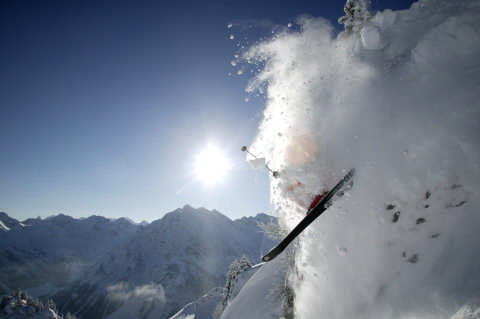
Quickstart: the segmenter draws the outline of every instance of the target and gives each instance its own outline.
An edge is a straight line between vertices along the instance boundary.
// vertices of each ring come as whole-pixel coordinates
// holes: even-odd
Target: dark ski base
[[[331,205],[331,201],[333,197],[344,185],[349,183],[353,177],[356,169],[351,169],[344,177],[344,178],[337,183],[319,202],[316,206],[309,210],[303,220],[283,239],[280,243],[264,256],[262,258],[263,262],[267,262],[272,260],[280,254],[295,238]]]

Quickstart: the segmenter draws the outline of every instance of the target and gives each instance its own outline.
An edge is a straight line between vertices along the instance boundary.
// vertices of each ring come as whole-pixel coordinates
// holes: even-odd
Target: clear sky
[[[344,0],[324,1],[88,1],[2,1],[0,7],[0,210],[18,219],[63,213],[78,217],[96,214],[114,218],[124,216],[137,221],[157,219],[167,212],[187,204],[218,210],[232,218],[272,211],[269,199],[269,177],[266,171],[254,171],[244,160],[240,147],[251,143],[262,118],[263,99],[254,98],[245,103],[245,87],[250,75],[238,76],[230,63],[238,52],[239,38],[254,42],[273,25],[286,25],[302,14],[326,17],[340,29],[335,20],[343,14]],[[232,168],[219,183],[209,186],[197,181],[194,174],[196,157],[208,143],[215,143],[231,161]],[[412,0],[385,1],[379,0],[372,3],[375,10],[408,8]],[[231,23],[240,28],[226,28]],[[242,26],[254,26],[246,31]]]

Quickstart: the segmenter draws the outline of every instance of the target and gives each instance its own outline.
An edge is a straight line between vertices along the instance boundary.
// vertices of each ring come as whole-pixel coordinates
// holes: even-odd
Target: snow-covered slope
[[[0,219],[0,231],[9,231],[10,229],[11,228],[7,227]]]
[[[212,289],[202,296],[196,300],[188,304],[181,309],[174,315],[169,319],[212,319],[218,306],[222,302],[224,294],[224,288],[220,287],[217,287]]]
[[[15,219],[10,217],[9,215],[4,212],[0,212],[0,232],[3,231],[8,231],[12,228],[19,227],[25,226],[24,225]]]
[[[259,134],[251,147],[252,153],[266,157],[271,168],[279,171],[279,178],[272,180],[272,193],[281,224],[290,229],[299,221],[312,198],[330,187],[350,168],[355,167],[357,171],[352,191],[339,200],[304,233],[296,258],[295,311],[298,318],[449,318],[480,298],[480,256],[477,251],[480,244],[480,191],[480,0],[458,1],[424,0],[416,3],[408,10],[395,12],[388,10],[376,14],[356,33],[332,36],[332,27],[324,19],[300,18],[300,31],[289,29],[254,47],[246,55],[247,59],[260,61],[264,68],[252,81],[251,89],[266,87],[267,105]],[[249,307],[243,315],[248,316]]]
[[[284,295],[286,286],[287,266],[284,255],[268,263],[259,265],[243,273],[242,276],[247,278],[240,278],[239,290],[235,292],[232,300],[224,310],[221,317],[222,319],[241,318],[280,318],[284,317],[283,309]]]
[[[231,263],[225,287],[217,287],[193,302],[188,304],[169,319],[203,319],[220,318],[224,319],[233,318],[280,318],[285,317],[285,305],[289,288],[286,284],[286,278],[288,269],[285,256],[281,256],[272,262],[252,265],[246,260]]]

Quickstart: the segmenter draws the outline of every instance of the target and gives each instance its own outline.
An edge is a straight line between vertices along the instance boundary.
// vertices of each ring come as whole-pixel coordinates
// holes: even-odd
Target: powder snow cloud
[[[260,131],[250,148],[253,153],[266,157],[270,167],[280,172],[280,177],[272,180],[272,197],[282,224],[289,229],[304,215],[305,207],[314,195],[329,188],[351,167],[358,169],[353,190],[308,229],[296,257],[299,276],[291,279],[296,289],[296,312],[299,318],[449,318],[470,300],[480,298],[480,258],[476,252],[480,244],[479,228],[480,158],[480,20],[480,1],[444,1],[424,0],[416,3],[408,10],[378,12],[357,34],[333,36],[331,24],[320,18],[305,18],[300,20],[301,31],[286,31],[250,49],[244,59],[256,62],[264,68],[251,82],[248,90],[265,90],[267,100]]]

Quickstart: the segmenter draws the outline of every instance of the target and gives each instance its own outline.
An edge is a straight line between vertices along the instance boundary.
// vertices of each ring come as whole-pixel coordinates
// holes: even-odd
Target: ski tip
[[[355,168],[354,168],[350,169],[350,171],[345,175],[349,178],[351,178],[355,173]]]
[[[268,262],[274,259],[278,254],[279,253],[275,254],[271,251],[270,252],[263,256],[262,259],[263,262]]]

